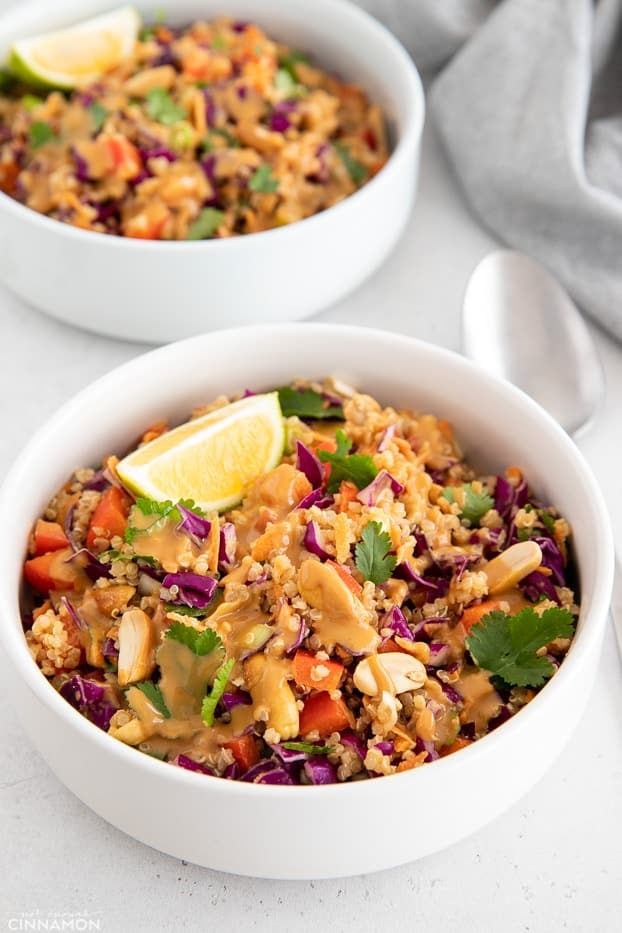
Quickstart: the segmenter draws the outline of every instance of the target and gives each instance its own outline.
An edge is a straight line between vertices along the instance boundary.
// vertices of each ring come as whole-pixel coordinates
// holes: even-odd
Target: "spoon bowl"
[[[540,264],[524,254],[509,250],[498,250],[487,255],[477,266],[468,283],[464,299],[462,323],[462,343],[465,354],[493,374],[512,382],[541,404],[569,434],[574,434],[591,420],[603,397],[605,384],[602,367],[588,329],[577,307],[558,281]]]

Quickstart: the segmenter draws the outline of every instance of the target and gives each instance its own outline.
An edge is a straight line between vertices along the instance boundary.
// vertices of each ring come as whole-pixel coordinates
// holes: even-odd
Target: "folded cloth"
[[[583,309],[617,338],[622,340],[622,0],[482,0],[359,0],[359,4],[386,22],[404,41],[422,70],[442,68],[430,86],[429,109],[470,205],[483,223],[508,244],[538,258],[556,274]]]

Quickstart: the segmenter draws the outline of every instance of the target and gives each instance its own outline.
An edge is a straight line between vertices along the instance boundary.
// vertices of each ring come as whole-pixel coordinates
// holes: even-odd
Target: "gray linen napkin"
[[[382,20],[401,38],[422,70],[441,69],[431,85],[429,109],[468,200],[483,223],[508,244],[540,259],[558,276],[582,308],[617,338],[622,340],[622,0],[423,0],[359,0],[359,4]]]

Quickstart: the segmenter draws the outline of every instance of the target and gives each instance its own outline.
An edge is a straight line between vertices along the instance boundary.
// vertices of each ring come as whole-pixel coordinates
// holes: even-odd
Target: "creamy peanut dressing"
[[[299,502],[311,491],[311,485],[306,476],[289,464],[283,463],[257,481],[245,499],[242,507],[232,513],[231,518],[236,525],[237,537],[237,558],[241,559],[250,552],[253,542],[266,530],[268,523],[276,524],[286,519]]]
[[[288,682],[292,678],[291,662],[286,659],[264,654],[255,654],[244,663],[245,678],[253,700],[253,711],[255,719],[266,722],[267,727],[275,730],[282,740],[297,737],[299,730],[299,716],[294,694]]]
[[[298,574],[298,587],[301,594],[309,605],[320,612],[319,618],[312,620],[312,628],[324,646],[329,650],[339,645],[354,654],[364,654],[374,652],[380,641],[380,637],[372,625],[372,616],[352,593],[333,568],[314,559],[309,558],[302,562]]]
[[[206,693],[206,687],[222,663],[223,659],[222,652],[214,651],[204,656],[196,656],[186,645],[167,637],[158,648],[157,658],[161,673],[160,688],[167,706],[173,718],[183,719],[192,716],[200,711],[202,700]]]
[[[187,534],[177,531],[174,523],[164,520],[154,520],[154,515],[145,515],[135,507],[132,512],[132,524],[138,531],[134,538],[132,546],[136,554],[148,556],[158,561],[167,572],[175,572],[180,568],[188,568],[202,551]]]
[[[457,690],[463,696],[464,704],[460,717],[462,723],[475,722],[476,733],[486,731],[490,720],[499,714],[502,704],[501,698],[491,683],[487,672],[477,669],[470,669],[462,672],[455,685]]]
[[[272,618],[261,609],[259,594],[248,593],[237,601],[229,602],[224,602],[210,615],[210,624],[221,638],[225,646],[228,657],[240,658],[244,657],[254,649],[262,646],[270,635],[269,624]]]

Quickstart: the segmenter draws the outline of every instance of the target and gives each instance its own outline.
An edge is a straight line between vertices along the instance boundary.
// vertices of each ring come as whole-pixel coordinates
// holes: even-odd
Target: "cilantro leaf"
[[[208,726],[212,726],[214,722],[215,711],[217,704],[225,690],[233,667],[235,663],[235,659],[231,658],[221,667],[215,677],[210,693],[205,696],[202,703],[201,716],[203,723]]]
[[[147,698],[151,704],[163,717],[167,719],[171,718],[171,714],[166,704],[163,696],[159,687],[150,681],[143,682],[134,684]]]
[[[342,430],[338,430],[336,434],[337,445],[337,451],[333,453],[320,450],[318,454],[320,461],[331,463],[331,471],[327,485],[328,492],[333,493],[338,491],[342,481],[351,481],[360,489],[366,487],[377,475],[378,471],[371,457],[367,455],[355,454],[349,454],[352,444]]]
[[[363,530],[361,540],[355,547],[355,564],[365,579],[370,581],[377,585],[384,583],[390,578],[397,564],[397,558],[389,553],[391,546],[391,539],[388,533],[383,531],[380,522],[369,522]]]
[[[351,155],[349,149],[342,144],[335,142],[333,145],[339,157],[343,163],[353,183],[359,186],[368,177],[369,173],[368,169]]]
[[[181,622],[174,622],[165,633],[165,637],[179,642],[185,645],[197,656],[204,656],[209,654],[215,650],[223,647],[221,639],[216,632],[211,629],[207,628],[203,632],[199,632],[190,625],[187,625]]]
[[[292,741],[288,742],[280,742],[281,747],[294,751],[298,751],[314,755],[327,755],[333,752],[333,748],[330,746],[323,746],[300,741]]]
[[[101,104],[97,100],[94,103],[90,105],[88,109],[94,124],[94,128],[96,133],[101,130],[108,115],[108,110]]]
[[[54,139],[56,135],[53,129],[47,122],[41,121],[36,121],[31,124],[29,131],[29,140],[30,144],[33,148],[37,148],[49,142]]]
[[[555,667],[546,657],[537,655],[537,651],[557,638],[571,638],[574,630],[573,617],[569,611],[558,607],[547,609],[539,616],[531,607],[526,607],[513,617],[499,611],[493,611],[472,627],[470,634],[466,639],[466,644],[477,665],[512,686],[540,686],[554,673]]]
[[[248,184],[250,189],[256,192],[263,193],[271,193],[277,190],[279,186],[278,180],[273,177],[271,168],[267,163],[262,163],[256,170],[250,179]]]
[[[186,238],[188,240],[203,240],[212,238],[222,224],[224,217],[224,212],[213,207],[207,207],[202,210],[197,218],[190,226]]]
[[[326,405],[326,401],[323,396],[311,389],[300,391],[287,386],[278,389],[279,401],[283,417],[297,416],[303,419],[317,420],[331,418],[343,420],[344,416],[342,407],[337,405]]]
[[[279,69],[287,72],[295,83],[299,81],[296,68],[298,63],[308,63],[309,61],[308,57],[303,52],[291,49],[286,55],[280,56],[278,61]]]
[[[147,113],[153,119],[165,125],[172,125],[186,118],[187,114],[186,110],[175,103],[168,91],[161,87],[155,87],[146,93],[147,107]]]
[[[224,36],[220,35],[215,35],[212,40],[212,47],[217,50],[226,50],[229,48],[229,44],[227,40]]]
[[[169,500],[158,501],[145,498],[138,498],[133,504],[124,538],[125,542],[132,544],[139,533],[150,533],[156,526],[160,527],[162,522],[169,519],[178,522],[182,522],[182,516],[177,506],[181,506],[204,518],[205,512],[190,499],[182,499],[176,504]],[[136,528],[132,521],[132,515],[135,508],[145,516],[154,516],[154,522],[145,528]]]
[[[469,521],[472,527],[478,526],[482,518],[494,505],[494,499],[486,492],[475,492],[471,483],[466,483],[461,486],[464,493],[464,505],[461,510],[460,515],[462,520]],[[443,489],[442,495],[448,502],[452,503],[456,502],[455,487],[449,486]]]

